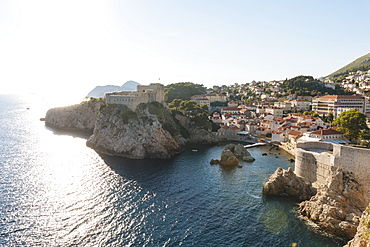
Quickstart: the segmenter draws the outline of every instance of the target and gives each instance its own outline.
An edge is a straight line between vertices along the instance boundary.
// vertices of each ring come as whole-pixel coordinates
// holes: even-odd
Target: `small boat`
[[[191,151],[196,152],[199,150],[194,149]]]

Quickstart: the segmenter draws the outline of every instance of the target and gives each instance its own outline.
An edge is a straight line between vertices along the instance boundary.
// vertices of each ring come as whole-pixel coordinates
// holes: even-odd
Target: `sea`
[[[22,95],[0,95],[0,246],[267,246],[315,246],[326,247],[343,246],[344,241],[324,234],[302,220],[296,212],[297,201],[285,196],[262,196],[262,183],[279,167],[286,169],[295,165],[289,161],[290,156],[281,150],[271,150],[267,147],[256,147],[248,150],[256,160],[250,163],[241,162],[242,168],[223,168],[218,165],[210,165],[210,160],[219,158],[224,145],[190,147],[182,153],[169,160],[148,159],[144,160],[136,160],[100,155],[86,145],[87,134],[55,130],[47,127],[40,119],[49,107],[62,106],[72,103],[64,98],[59,99],[33,94]]]

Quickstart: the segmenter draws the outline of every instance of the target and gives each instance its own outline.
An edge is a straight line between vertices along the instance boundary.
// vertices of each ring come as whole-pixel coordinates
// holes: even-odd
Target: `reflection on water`
[[[292,209],[296,202],[282,198],[266,198],[261,195],[261,184],[279,165],[286,169],[290,164],[285,156],[278,159],[273,155],[262,156],[264,148],[257,148],[249,150],[257,161],[250,163],[241,162],[242,168],[226,170],[218,166],[210,166],[209,161],[218,157],[224,147],[198,148],[198,152],[187,151],[169,160],[130,160],[99,155],[85,145],[86,137],[72,133],[55,131],[45,127],[39,120],[41,109],[36,110],[32,104],[23,98],[4,98],[0,99],[0,115],[2,127],[0,133],[1,148],[0,153],[0,207],[1,212],[0,233],[0,245],[5,246],[179,246],[290,246],[293,242],[300,246],[342,246],[341,242],[324,237],[307,230],[304,224],[295,218]],[[26,106],[31,106],[28,111]]]

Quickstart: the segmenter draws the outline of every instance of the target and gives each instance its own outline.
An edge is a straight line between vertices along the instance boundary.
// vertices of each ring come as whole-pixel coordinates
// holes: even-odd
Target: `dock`
[[[258,142],[260,143],[256,143],[243,146],[246,148],[250,148],[258,146],[263,146],[272,145],[270,143],[262,142]]]

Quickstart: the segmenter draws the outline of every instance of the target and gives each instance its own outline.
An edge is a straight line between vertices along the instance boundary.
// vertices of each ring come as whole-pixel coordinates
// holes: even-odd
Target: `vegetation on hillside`
[[[208,118],[209,114],[208,107],[204,105],[199,106],[195,101],[189,100],[185,100],[175,99],[170,103],[169,102],[168,107],[172,109],[172,112],[174,115],[177,114],[183,115],[189,117],[193,123],[197,126],[207,130],[211,130],[211,122]]]
[[[283,85],[282,83],[282,88],[286,93],[291,94],[295,94],[303,96],[314,96],[327,94],[331,94],[342,95],[347,93],[338,85],[337,84],[335,89],[334,89],[323,86],[325,85],[320,81],[316,79],[315,79],[311,76],[298,76],[293,78],[288,80],[288,79],[284,81]]]
[[[190,100],[191,96],[196,95],[203,94],[206,92],[206,88],[201,84],[196,84],[189,82],[182,82],[178,83],[175,83],[165,86],[165,90],[166,100],[167,103],[171,102],[175,99],[188,100]]]
[[[148,122],[148,121],[151,122],[152,120],[146,116],[143,112],[147,108],[150,114],[157,116],[157,117],[159,121],[162,125],[163,129],[166,130],[173,136],[180,134],[185,137],[189,137],[189,134],[178,122],[171,114],[161,103],[157,102],[150,102],[146,103],[142,103],[138,105],[135,111],[137,115],[141,118],[141,120]]]
[[[364,71],[370,70],[370,53],[367,54],[357,59],[345,66],[331,74],[328,76],[334,78],[347,75],[351,72]]]

